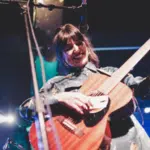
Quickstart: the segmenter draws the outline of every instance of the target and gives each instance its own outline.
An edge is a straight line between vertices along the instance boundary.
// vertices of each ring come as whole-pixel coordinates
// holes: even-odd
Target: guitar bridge
[[[78,137],[82,137],[84,134],[85,133],[81,130],[83,129],[81,129],[74,124],[69,118],[66,118],[62,116],[58,116],[60,117],[57,117],[57,121],[60,123],[61,123],[62,126],[66,128],[66,129],[74,134]]]

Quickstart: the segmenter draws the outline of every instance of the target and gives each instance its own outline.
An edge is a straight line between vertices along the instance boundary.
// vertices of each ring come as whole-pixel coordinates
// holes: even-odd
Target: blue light
[[[146,107],[145,109],[144,107],[144,113],[148,114],[149,112],[150,114],[150,107]]]

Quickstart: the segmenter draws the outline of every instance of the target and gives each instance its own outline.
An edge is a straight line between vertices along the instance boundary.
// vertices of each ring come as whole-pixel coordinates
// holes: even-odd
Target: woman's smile
[[[84,43],[82,42],[76,42],[71,39],[72,40],[69,40],[63,53],[64,58],[66,62],[69,66],[76,67],[80,67],[80,68],[86,65],[88,61],[88,58],[89,54],[87,49]],[[81,44],[78,44],[79,43]]]

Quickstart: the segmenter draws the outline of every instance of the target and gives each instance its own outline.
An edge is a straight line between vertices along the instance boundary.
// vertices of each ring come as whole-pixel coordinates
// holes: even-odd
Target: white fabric
[[[150,150],[150,139],[149,137],[141,125],[134,116],[135,115],[131,115],[131,118],[134,124],[134,125],[135,126],[130,129],[129,130],[127,134],[123,136],[115,138],[112,139],[111,144],[111,149],[109,150]]]

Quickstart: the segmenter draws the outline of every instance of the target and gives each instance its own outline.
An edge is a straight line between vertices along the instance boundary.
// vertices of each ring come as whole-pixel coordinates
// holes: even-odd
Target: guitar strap
[[[100,68],[96,70],[99,71],[97,72],[110,76],[113,74],[109,72],[108,72],[103,69]]]

